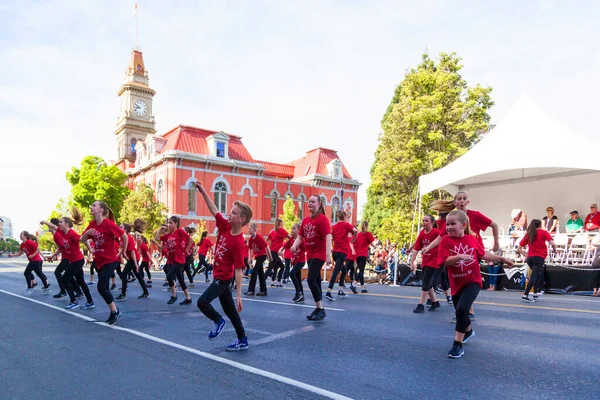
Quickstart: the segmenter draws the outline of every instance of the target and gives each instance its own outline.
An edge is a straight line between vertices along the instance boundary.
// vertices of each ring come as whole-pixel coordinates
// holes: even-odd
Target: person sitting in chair
[[[583,231],[584,225],[583,221],[582,220],[579,216],[579,212],[575,210],[570,212],[570,218],[567,222],[565,226],[567,234],[568,233],[578,233]]]
[[[543,217],[542,228],[552,234],[557,233],[557,231],[558,219],[556,215],[554,215],[554,207],[550,206],[546,208],[547,216]]]
[[[600,214],[598,214],[597,204],[593,203],[590,207],[590,214],[586,215],[584,229],[587,232],[598,232],[600,229]]]

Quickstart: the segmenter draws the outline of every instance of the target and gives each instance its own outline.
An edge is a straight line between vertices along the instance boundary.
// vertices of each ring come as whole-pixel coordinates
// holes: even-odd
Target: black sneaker
[[[346,295],[342,290],[339,290],[338,293],[338,297],[347,297],[347,293]]]
[[[412,311],[415,313],[424,313],[425,308],[423,304],[418,304],[416,308]]]
[[[356,288],[353,284],[352,282],[350,285],[350,287],[351,291],[355,294],[358,294],[358,292]]]
[[[429,307],[433,304],[432,303],[431,299],[428,298],[425,305],[428,307]]]
[[[266,291],[264,292],[260,291],[262,292],[257,293],[256,296],[259,297],[267,296],[267,292]]]
[[[365,289],[362,289],[360,293],[364,293],[362,294],[367,293],[369,292]]]
[[[114,284],[112,284],[109,290],[112,291],[116,290],[116,285]]]
[[[332,295],[331,292],[327,292],[325,296],[325,298],[329,300],[330,301],[335,301],[335,299]]]
[[[116,312],[111,312],[111,313],[106,323],[110,325],[114,325],[122,315],[122,314],[118,308]]]
[[[296,303],[303,303],[305,300],[304,294],[302,293],[300,293],[298,298],[295,300],[293,301]]]
[[[536,301],[538,301],[539,297],[539,296],[534,294],[533,296],[533,300]]]
[[[190,288],[194,288],[195,285],[194,282],[191,282],[188,287]]]
[[[138,296],[138,299],[142,299],[147,298],[149,297],[149,293],[143,293],[142,295]]]
[[[321,321],[326,317],[326,313],[324,308],[322,308],[318,310],[312,318],[311,320],[314,321]]]
[[[319,310],[318,308],[315,308],[312,313],[306,316],[307,319],[309,320],[313,320],[314,316],[316,315]]]
[[[53,294],[53,298],[57,299],[60,298],[67,296],[67,293],[62,291],[58,293],[54,295]]]
[[[270,287],[273,288],[277,287],[276,286],[275,283],[272,283]]]
[[[126,300],[127,297],[126,294],[122,293],[115,299],[118,300]]]
[[[210,279],[206,279],[205,282],[208,283],[210,282]]]
[[[528,303],[534,303],[535,301],[534,299],[530,298],[527,296],[523,295],[521,299],[521,301]]]
[[[463,349],[462,344],[458,343],[459,342],[454,342],[453,346],[449,352],[447,353],[448,358],[457,359],[462,357],[464,353]]]
[[[186,299],[178,304],[183,305],[185,305],[192,304],[192,300],[190,299]]]
[[[435,301],[437,302],[432,303],[431,308],[430,306],[429,311],[435,311],[437,309],[441,308],[441,306],[439,302],[440,301]]]
[[[472,337],[475,336],[474,330],[472,328],[470,331],[466,332],[462,342],[463,344],[468,342],[467,341]]]
[[[452,296],[447,296],[447,302],[449,305],[453,305],[453,303]]]
[[[300,297],[300,293],[296,293],[292,300],[293,302],[297,302],[297,301]]]
[[[175,297],[171,296],[170,300],[168,302],[169,305],[173,304],[177,301],[177,297]]]
[[[253,291],[247,291],[243,293],[244,295],[249,296],[254,296],[255,294],[255,292]]]

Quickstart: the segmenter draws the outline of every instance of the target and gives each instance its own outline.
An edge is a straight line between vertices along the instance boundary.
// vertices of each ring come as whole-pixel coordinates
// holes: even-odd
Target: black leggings
[[[78,289],[83,292],[86,298],[87,303],[94,303],[88,287],[85,281],[84,277],[83,268],[86,260],[82,259],[69,264],[62,278],[64,287],[69,295],[71,303],[76,303],[77,301],[74,290],[76,290],[71,283],[74,279],[78,285]]]
[[[471,282],[461,290],[453,296],[453,301],[456,312],[456,331],[462,333],[466,333],[468,328],[471,324],[469,316],[469,312],[480,290],[480,287],[478,283]]]
[[[534,286],[538,291],[538,284],[537,286],[538,281],[541,277],[541,275],[544,265],[545,260],[541,257],[537,256],[527,257],[527,265],[532,268],[532,272],[526,288],[524,294],[526,297]]]
[[[277,281],[281,282],[282,278],[282,276],[284,280],[289,278],[291,259],[287,258],[285,260],[284,267],[279,270]]]
[[[194,271],[192,276],[195,276],[203,265],[205,267],[205,271],[204,271],[206,279],[208,279],[208,274],[210,270],[210,267],[206,260],[206,256],[201,254],[199,254],[199,260],[198,265]]]
[[[263,255],[256,258],[254,267],[252,271],[248,287],[248,291],[253,292],[255,291],[256,281],[258,276],[259,286],[260,292],[267,292],[266,280],[264,272],[264,268],[263,266],[266,259],[268,255]]]
[[[290,276],[295,288],[296,292],[298,293],[302,293],[303,295],[303,288],[302,283],[301,272],[305,264],[305,262],[297,262],[293,267],[290,273]]]
[[[332,254],[335,264],[335,266],[329,281],[328,289],[332,290],[334,286],[337,278],[338,273],[342,272],[347,255],[343,253],[334,251]],[[341,286],[341,281],[340,284]]]
[[[180,264],[174,263],[176,264],[171,264],[167,274],[167,281],[172,289],[175,285],[174,279],[177,279],[179,283],[181,290],[186,290],[187,288],[183,274],[183,271],[185,267],[184,264]],[[165,268],[166,270],[166,265]]]
[[[133,273],[135,277],[138,281],[142,289],[144,294],[147,294],[148,292],[146,285],[141,274],[140,275],[141,266],[137,271],[134,262],[131,258],[127,262],[125,267],[123,271],[123,277],[127,277],[129,273]],[[127,290],[128,282],[127,278],[122,281],[122,294],[126,294]]]
[[[115,278],[115,272],[116,270],[116,273],[119,277],[119,279],[123,280],[121,265],[121,263],[119,260],[115,269],[112,273],[111,278]],[[126,276],[125,279],[127,278]]]
[[[40,278],[44,286],[44,289],[48,288],[48,282],[46,277],[42,270],[42,265],[43,261],[29,261],[29,262],[24,272],[24,275],[26,279],[28,289],[31,289],[33,287],[32,284],[33,279],[34,279],[32,271]]]
[[[269,266],[266,272],[266,277],[271,276],[272,281],[276,281],[277,273],[279,268],[284,268],[284,265],[279,256],[277,252],[271,250],[272,260],[269,264]]]
[[[438,282],[443,272],[442,268],[436,268],[425,266],[423,269],[423,274],[422,291],[427,292],[431,289],[437,286],[436,282]]]
[[[55,277],[59,286],[61,292],[65,292],[65,285],[63,284],[63,280],[64,274],[69,266],[69,260],[63,257],[54,272]],[[77,281],[73,278],[70,282],[73,288],[77,293],[81,293],[81,290]]]
[[[109,289],[109,285],[111,277],[114,276],[114,272],[120,262],[116,261],[115,262],[107,264],[101,267],[98,271],[99,276],[97,286],[98,293],[102,296],[106,304],[110,304],[114,302],[114,299]]]
[[[203,314],[211,320],[216,323],[220,322],[221,316],[214,308],[211,303],[214,299],[218,297],[223,310],[234,326],[238,339],[242,339],[246,336],[241,319],[237,311],[236,306],[233,300],[231,289],[231,284],[234,279],[228,280],[223,280],[215,279],[200,297],[197,302],[197,306]]]
[[[150,281],[152,280],[149,266],[149,262],[145,261],[142,261],[140,265],[139,272],[142,279],[144,279],[144,270],[145,270],[148,277],[149,282]]]
[[[345,261],[345,265],[346,273],[349,275],[350,281],[354,281],[355,271],[355,260],[349,260],[347,257]],[[340,278],[340,285],[344,282],[346,274]]]
[[[358,269],[355,276],[355,280],[364,286],[364,272],[366,264],[367,257],[363,256],[359,256],[356,260]]]
[[[322,292],[321,281],[322,283],[321,274],[321,270],[323,265],[326,261],[313,258],[308,261],[308,271],[307,282],[312,294],[315,303],[322,300]]]
[[[98,271],[96,266],[96,262],[94,261],[93,260],[90,264],[90,276],[94,276],[94,271]]]
[[[193,285],[193,275],[192,273],[194,260],[194,256],[191,254],[186,257],[186,261],[184,265],[184,271],[186,274],[191,285],[192,283]]]

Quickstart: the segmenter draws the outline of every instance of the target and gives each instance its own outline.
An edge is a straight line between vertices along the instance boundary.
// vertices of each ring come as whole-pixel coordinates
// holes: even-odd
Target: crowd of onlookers
[[[590,205],[590,213],[582,220],[578,211],[574,210],[570,212],[570,217],[564,225],[564,232],[569,233],[596,233],[600,231],[600,215],[597,204],[595,203]],[[526,231],[528,225],[527,214],[520,209],[513,209],[511,213],[511,223],[509,229],[509,234],[515,236],[522,232]],[[562,233],[559,219],[555,212],[554,207],[550,206],[546,208],[546,214],[542,219],[542,228],[552,234]]]

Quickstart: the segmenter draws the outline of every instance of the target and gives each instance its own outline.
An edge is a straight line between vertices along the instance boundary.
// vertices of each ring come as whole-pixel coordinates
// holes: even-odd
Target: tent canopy
[[[564,126],[546,114],[528,96],[522,95],[502,121],[479,142],[465,154],[450,164],[430,174],[421,176],[419,180],[419,192],[421,196],[439,188],[454,193],[458,190],[486,186],[504,185],[514,183],[566,177],[600,171],[600,166],[594,154],[595,150],[599,148],[597,143]]]

